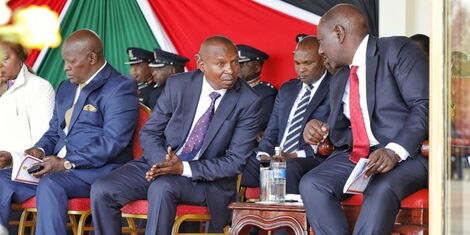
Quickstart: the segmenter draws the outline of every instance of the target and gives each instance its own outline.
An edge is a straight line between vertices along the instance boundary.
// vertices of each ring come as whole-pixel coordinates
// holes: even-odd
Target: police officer
[[[263,106],[261,130],[263,131],[266,127],[270,117],[273,107],[277,93],[277,91],[272,84],[264,81],[261,81],[260,76],[265,59],[266,61],[269,57],[267,54],[253,47],[247,45],[239,44],[237,46],[239,54],[239,59],[240,67],[239,78],[246,81],[262,98],[263,102]]]
[[[145,105],[150,107],[149,101],[149,97],[152,90],[151,88],[155,85],[152,79],[152,71],[149,67],[149,63],[153,60],[153,52],[145,50],[141,48],[131,47],[127,49],[127,53],[130,61],[124,63],[130,65],[130,73],[133,78],[137,84],[138,90],[137,92],[139,97],[139,101]]]
[[[189,59],[185,57],[159,49],[155,49],[153,55],[153,61],[148,65],[151,69],[152,73],[153,83],[149,97],[149,106],[152,110],[154,108],[157,99],[161,93],[169,76],[173,74],[178,73],[184,72],[184,68]]]

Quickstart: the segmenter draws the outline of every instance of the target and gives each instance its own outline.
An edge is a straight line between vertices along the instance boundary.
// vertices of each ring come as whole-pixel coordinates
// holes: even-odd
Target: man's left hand
[[[182,162],[176,154],[172,151],[171,147],[168,147],[167,152],[167,154],[164,161],[160,163],[154,164],[151,168],[146,174],[145,178],[149,181],[151,181],[161,175],[165,175],[169,174],[174,175],[181,175],[183,172],[183,164]]]
[[[44,161],[36,164],[45,167],[40,171],[33,174],[32,175],[39,178],[45,175],[45,174],[52,173],[65,170],[64,163],[65,159],[57,157],[58,156],[47,156],[42,160]]]
[[[289,153],[281,152],[281,154],[282,158],[287,159],[292,158],[296,158],[298,157],[296,152]]]
[[[397,164],[399,162],[400,158],[394,151],[386,148],[382,148],[372,152],[369,156],[368,169],[365,174],[368,176],[379,173],[385,173],[389,171],[394,168]]]

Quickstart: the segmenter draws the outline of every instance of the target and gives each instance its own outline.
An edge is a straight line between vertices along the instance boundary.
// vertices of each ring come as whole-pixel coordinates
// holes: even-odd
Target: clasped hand
[[[303,132],[303,137],[306,143],[310,145],[316,145],[320,143],[321,141],[326,139],[328,135],[329,127],[326,123],[320,121],[315,119],[311,119],[306,125]]]
[[[149,181],[151,181],[158,177],[158,176],[170,174],[173,175],[181,175],[183,172],[183,164],[182,162],[176,154],[172,151],[171,147],[168,147],[167,151],[167,155],[165,157],[165,161],[158,163],[154,164],[149,171],[147,171],[145,178]]]

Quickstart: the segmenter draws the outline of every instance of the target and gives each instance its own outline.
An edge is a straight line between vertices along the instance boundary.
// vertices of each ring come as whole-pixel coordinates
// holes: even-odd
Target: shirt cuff
[[[261,152],[261,151],[257,153],[256,158],[259,162],[261,159],[260,160],[260,155],[264,155],[271,156],[267,153],[265,152]]]
[[[299,150],[301,151],[296,151],[297,157],[298,158],[306,158],[306,154],[304,150]]]
[[[313,150],[314,154],[316,154],[317,153],[318,145],[310,145],[310,146]]]
[[[386,145],[385,148],[389,149],[393,151],[399,156],[401,160],[399,162],[406,160],[409,156],[409,154],[407,150],[405,149],[400,145],[392,142]]]
[[[183,167],[183,171],[182,176],[184,176],[190,178],[192,177],[192,172],[190,167],[189,162],[185,161],[182,161]]]

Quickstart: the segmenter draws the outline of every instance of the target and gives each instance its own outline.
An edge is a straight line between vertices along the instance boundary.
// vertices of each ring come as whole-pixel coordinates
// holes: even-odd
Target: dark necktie
[[[212,101],[209,107],[206,111],[199,119],[195,125],[188,138],[179,157],[183,161],[189,161],[193,159],[202,147],[203,141],[209,126],[214,114],[214,108],[215,102],[220,96],[220,94],[216,92],[213,92],[209,95]]]
[[[298,149],[299,139],[301,135],[302,131],[302,125],[304,117],[304,114],[309,103],[311,94],[311,89],[312,91],[314,85],[310,84],[306,86],[306,90],[299,102],[297,106],[293,116],[291,120],[283,147],[283,152],[290,153]]]
[[[349,160],[355,163],[357,163],[360,159],[368,156],[370,145],[369,139],[366,130],[362,112],[361,111],[359,93],[359,83],[357,73],[358,66],[352,66],[350,72],[349,83],[349,105],[351,128],[352,128],[353,146],[351,154],[350,152]]]

